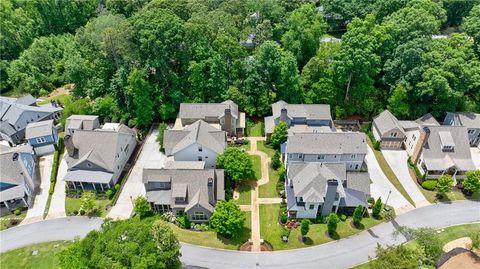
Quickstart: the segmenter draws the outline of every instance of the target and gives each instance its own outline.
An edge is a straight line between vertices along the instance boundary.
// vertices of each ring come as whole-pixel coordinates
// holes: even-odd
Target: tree
[[[383,203],[382,205],[381,197],[379,197],[376,201],[372,208],[372,213],[373,217],[378,218],[380,217],[380,213],[382,209]]]
[[[280,156],[280,152],[277,150],[275,150],[275,152],[272,158],[272,168],[276,170],[282,165],[282,163],[280,159],[281,158]]]
[[[424,256],[422,259],[425,264],[431,265],[435,265],[438,259],[443,252],[443,244],[439,238],[435,230],[431,228],[426,228],[424,227],[415,229],[407,227],[402,226],[398,228],[398,233],[400,233],[408,238],[415,239],[419,246],[422,248]]]
[[[280,121],[274,128],[270,140],[271,143],[274,148],[278,149],[282,143],[286,142],[288,137],[288,126],[286,122]]]
[[[253,179],[254,177],[253,164],[249,154],[243,151],[239,148],[233,147],[227,147],[223,154],[217,155],[217,165],[225,170],[227,176],[235,182],[238,183],[243,180]]]
[[[219,234],[225,237],[230,238],[238,236],[241,232],[246,218],[244,213],[240,209],[238,205],[232,200],[228,201],[221,200],[216,204],[215,209],[211,217],[209,222],[211,227]]]
[[[304,239],[307,234],[308,234],[309,230],[310,221],[307,219],[303,219],[301,223],[301,231],[302,239]]]
[[[452,176],[448,175],[444,174],[446,175],[442,175],[438,180],[436,188],[437,188],[438,192],[444,195],[447,193],[452,191],[454,181],[453,180]]]
[[[153,116],[153,103],[151,97],[152,88],[149,83],[145,80],[143,71],[138,70],[133,70],[130,74],[128,78],[128,90],[133,99],[135,120],[136,126],[143,129],[148,128],[151,124]]]
[[[337,225],[340,220],[337,215],[338,214],[332,213],[330,213],[327,218],[327,227],[328,233],[331,237],[332,236],[336,233]]]
[[[150,219],[142,220],[135,218],[119,221],[114,221],[108,220],[104,222],[99,230],[91,231],[83,240],[77,240],[66,249],[59,254],[59,262],[61,268],[114,268],[118,267],[125,268],[181,268],[180,258],[180,244],[167,224],[161,221],[153,223]]]
[[[142,219],[151,215],[152,214],[152,210],[150,204],[145,197],[141,196],[135,198],[133,211],[137,217],[138,216],[141,220]]]
[[[95,193],[90,191],[84,191],[81,198],[81,203],[80,210],[84,210],[87,214],[87,215],[91,214],[95,211],[97,210],[95,201],[96,197]]]
[[[378,245],[376,251],[376,259],[371,259],[369,263],[369,268],[374,269],[379,269],[390,268],[394,269],[415,268],[419,268],[421,265],[421,260],[423,257],[423,252],[416,249],[410,248],[404,245],[394,246],[388,246],[384,248],[380,245]]]
[[[361,223],[363,216],[364,212],[364,208],[360,205],[358,205],[354,211],[353,216],[353,224],[357,227],[359,227]]]
[[[480,191],[480,170],[476,170],[474,171],[468,171],[466,174],[466,176],[462,182],[464,189],[473,193]]]
[[[403,85],[399,84],[394,90],[392,94],[388,100],[389,105],[387,107],[390,112],[398,118],[400,119],[404,119],[408,117],[410,115],[408,98],[406,89]]]
[[[476,4],[471,10],[468,16],[465,17],[462,22],[462,29],[468,34],[473,37],[476,47],[477,54],[480,55],[480,22],[478,18],[480,17],[480,4]]]

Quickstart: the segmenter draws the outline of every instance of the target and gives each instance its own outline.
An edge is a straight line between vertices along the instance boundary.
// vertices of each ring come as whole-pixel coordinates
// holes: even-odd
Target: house
[[[287,169],[291,163],[300,162],[340,163],[344,165],[347,171],[360,171],[366,169],[365,158],[367,151],[366,137],[364,133],[354,132],[337,132],[333,133],[300,133],[289,136],[286,145],[286,157]]]
[[[35,158],[32,152],[32,147],[28,145],[23,145],[14,148],[10,148],[2,146],[0,150],[0,163],[1,167],[0,172],[0,210],[1,214],[8,213],[17,208],[22,207],[28,207],[32,205],[34,200],[34,193],[39,184],[36,178],[36,167]]]
[[[0,96],[0,135],[1,139],[5,140],[12,144],[20,144],[25,138],[25,132],[26,126],[30,123],[38,122],[51,119],[56,120],[60,119],[62,108],[53,101],[47,104],[38,106],[36,103],[36,99],[30,95],[19,98],[13,98]]]
[[[362,205],[365,209],[368,205],[367,201],[370,194],[370,183],[369,174],[365,172],[353,172],[347,171],[343,163],[308,162],[304,163],[297,162],[289,165],[287,175],[286,186],[287,210],[289,218],[315,218],[320,215],[325,216],[331,213],[352,214],[354,210],[358,205]]]
[[[58,133],[57,129],[54,125],[54,120],[47,120],[33,123],[29,123],[26,128],[26,132],[25,137],[28,142],[28,144],[32,146],[36,156],[40,156],[54,152],[55,146],[58,142]]]
[[[278,101],[272,105],[272,116],[265,117],[265,134],[269,139],[276,125],[281,121],[285,121],[290,128],[296,128],[296,132],[313,132],[336,131],[330,113],[330,106],[325,104],[289,104],[284,101]]]
[[[135,132],[123,124],[115,123],[108,123],[101,127],[97,124],[98,120],[98,116],[83,116],[75,115],[68,118],[66,122],[66,133],[64,141],[67,152],[64,158],[68,166],[67,172],[63,179],[67,184],[68,188],[72,188],[91,189],[101,191],[112,187],[116,184],[136,146]]]
[[[242,137],[244,135],[245,121],[245,113],[239,112],[237,104],[230,100],[228,100],[221,103],[184,103],[180,104],[180,107],[177,121],[179,121],[182,127],[190,125],[199,120],[206,122],[217,128],[226,132],[228,136]]]
[[[463,126],[467,128],[467,130],[469,141],[471,147],[476,147],[480,146],[480,113],[464,112],[458,112],[456,113],[448,112],[444,120],[443,124],[451,126]]]
[[[440,126],[437,120],[430,114],[427,114],[414,121],[399,121],[399,122],[403,129],[405,135],[405,139],[403,143],[403,147],[411,158],[414,163],[416,163],[419,157],[426,138],[426,132],[424,127],[433,126]]]
[[[180,130],[164,130],[163,147],[164,147],[166,156],[173,156],[174,161],[204,161],[207,168],[215,168],[216,164],[216,157],[225,150],[227,143],[227,139],[226,132],[218,129],[214,127],[202,120],[198,120]]]
[[[462,179],[467,171],[471,170],[475,170],[475,166],[473,162],[469,145],[467,130],[467,127],[459,126],[430,126],[424,127],[426,134],[426,141],[423,145],[421,154],[418,163],[423,173],[425,173],[427,178],[432,179],[436,179],[445,174],[451,175],[457,179]]]
[[[395,116],[388,111],[389,110],[385,110],[373,119],[372,132],[376,140],[380,141],[380,145],[381,149],[401,149],[405,138],[405,134],[403,129],[400,123]]]
[[[143,168],[142,180],[145,186],[147,199],[153,210],[160,213],[171,211],[178,215],[185,213],[189,220],[196,223],[207,222],[214,210],[214,207],[218,201],[224,199],[224,171],[220,169],[205,169],[205,162],[198,161],[188,162],[167,162],[164,168]]]

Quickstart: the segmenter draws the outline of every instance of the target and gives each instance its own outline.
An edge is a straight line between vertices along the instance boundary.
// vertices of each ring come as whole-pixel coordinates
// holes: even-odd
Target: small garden
[[[111,207],[112,199],[118,191],[121,185],[117,184],[114,188],[107,190],[107,192],[84,191],[78,190],[67,190],[66,192],[65,207],[67,215],[71,216],[72,215],[105,217],[110,209]]]
[[[26,216],[26,215],[28,208],[26,207],[21,207],[23,208],[18,208],[16,209],[10,214],[3,216],[0,219],[0,230],[2,230],[10,228],[16,226],[21,223]]]

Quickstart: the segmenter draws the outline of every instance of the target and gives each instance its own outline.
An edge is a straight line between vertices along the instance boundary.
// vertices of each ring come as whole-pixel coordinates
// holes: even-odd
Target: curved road
[[[359,234],[337,241],[308,248],[285,251],[268,252],[258,253],[233,251],[213,249],[186,244],[182,244],[182,261],[187,267],[196,268],[317,268],[348,268],[368,260],[368,256],[374,256],[377,243],[383,245],[401,244],[407,240],[402,236],[392,237],[393,233],[398,226],[440,228],[460,224],[480,222],[480,202],[468,201],[459,201],[448,204],[444,203],[427,206],[410,211],[396,218],[392,222],[383,223]],[[83,236],[89,231],[100,227],[102,220],[97,218],[73,217],[42,221],[16,227],[0,232],[0,252],[32,244],[55,240],[68,240],[78,236]]]

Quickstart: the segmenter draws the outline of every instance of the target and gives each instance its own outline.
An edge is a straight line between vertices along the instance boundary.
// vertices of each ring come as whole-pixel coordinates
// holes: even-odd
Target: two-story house
[[[30,123],[38,122],[51,119],[56,120],[60,119],[62,108],[53,101],[49,103],[40,106],[36,104],[36,99],[29,95],[19,98],[13,98],[0,96],[0,138],[7,141],[12,144],[20,144],[25,138],[25,132],[26,126]]]
[[[387,110],[385,110],[374,118],[372,126],[372,132],[376,140],[380,141],[380,145],[381,149],[401,149],[406,136],[402,127],[400,123],[397,119],[393,114]]]
[[[466,127],[470,145],[472,147],[476,147],[480,146],[480,113],[464,112],[458,112],[456,113],[448,112],[444,120],[443,124],[451,126],[462,126]]]
[[[205,169],[205,162],[193,161],[194,162],[177,161],[173,162],[167,162],[164,168],[143,168],[142,180],[145,186],[147,199],[154,211],[160,213],[171,211],[177,215],[185,213],[190,221],[197,223],[207,222],[214,210],[216,203],[220,200],[224,199],[224,171],[220,169]]]
[[[330,106],[325,104],[289,104],[284,101],[278,101],[272,105],[272,116],[265,117],[265,134],[268,139],[270,137],[276,125],[281,121],[285,121],[290,128],[294,128],[299,132],[317,132],[336,131],[330,113]]]
[[[98,120],[98,116],[83,116],[75,115],[67,119],[66,128],[66,134],[64,139],[67,152],[64,157],[69,169],[63,179],[69,188],[78,189],[91,189],[99,191],[103,191],[114,186],[117,182],[126,164],[133,152],[136,146],[135,132],[123,124],[115,123],[108,123],[100,128],[97,124]]]
[[[47,120],[33,123],[29,123],[26,128],[26,132],[25,137],[28,142],[28,144],[32,146],[34,151],[37,156],[41,156],[47,154],[55,152],[55,146],[58,142],[58,133],[57,129],[54,125],[54,120]]]
[[[199,120],[179,130],[164,130],[163,147],[164,147],[166,156],[173,156],[174,161],[201,161],[205,162],[205,167],[210,168],[216,168],[216,157],[224,151],[227,145],[227,139],[226,132],[218,129],[214,127],[202,120]]]
[[[32,152],[31,146],[27,145],[24,145],[12,148],[1,146],[0,151],[0,214],[7,214],[13,210],[20,207],[28,207],[33,205],[35,189],[39,183],[36,177],[36,167],[35,158]]]
[[[221,130],[225,131],[228,136],[242,137],[244,135],[245,121],[245,113],[239,112],[237,104],[230,100],[228,100],[221,103],[182,103],[180,106],[177,122],[182,126],[190,125],[199,120],[201,120]]]

